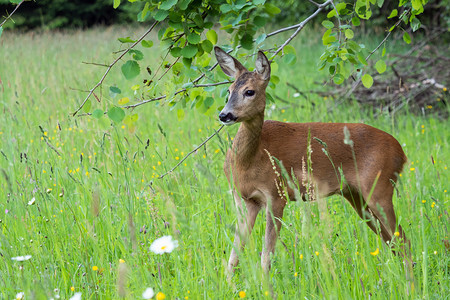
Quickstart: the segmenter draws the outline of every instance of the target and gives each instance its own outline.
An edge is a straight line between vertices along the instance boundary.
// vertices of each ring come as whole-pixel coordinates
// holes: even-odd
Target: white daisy
[[[24,292],[20,292],[16,294],[15,299],[18,300],[24,299]]]
[[[162,237],[157,239],[151,244],[150,249],[150,250],[156,254],[171,253],[177,246],[178,248],[178,241],[176,240],[172,240],[172,236],[164,236]]]
[[[74,294],[75,295],[71,297],[70,300],[79,300],[83,299],[81,297],[82,293],[80,292],[78,292]]]
[[[151,299],[154,295],[154,290],[152,288],[148,288],[143,292],[142,297],[145,299]]]
[[[35,197],[33,197],[28,203],[28,205],[34,205],[35,203]]]
[[[29,255],[24,255],[26,256],[19,256],[10,258],[15,261],[24,261],[28,260],[33,256]]]

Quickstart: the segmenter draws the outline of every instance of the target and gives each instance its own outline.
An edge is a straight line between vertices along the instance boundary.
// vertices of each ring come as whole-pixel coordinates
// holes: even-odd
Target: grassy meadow
[[[394,255],[378,236],[372,233],[343,198],[336,196],[327,199],[325,210],[316,203],[288,202],[269,278],[263,279],[260,260],[265,223],[260,215],[245,250],[241,253],[239,267],[230,284],[226,279],[226,264],[233,243],[236,211],[222,167],[225,153],[238,126],[227,127],[189,158],[171,174],[157,179],[218,128],[217,108],[225,103],[219,88],[213,93],[215,103],[209,110],[187,110],[184,118],[179,118],[176,108],[162,102],[149,103],[133,110],[140,116],[135,129],[123,123],[113,126],[106,116],[98,120],[90,116],[70,117],[90,88],[97,83],[106,69],[81,62],[110,63],[115,57],[112,52],[121,48],[118,37],[137,36],[145,29],[112,27],[81,31],[32,33],[22,34],[4,31],[0,42],[0,299],[12,299],[21,291],[29,299],[69,298],[80,292],[83,299],[140,299],[148,286],[165,299],[234,299],[242,297],[250,299],[448,299],[450,294],[449,217],[449,121],[426,115],[414,115],[406,109],[394,115],[384,112],[376,114],[351,102],[337,106],[332,99],[311,95],[307,101],[284,83],[290,82],[303,91],[321,89],[313,81],[326,79],[326,75],[315,70],[322,49],[320,35],[305,31],[293,42],[299,58],[294,66],[287,66],[280,60],[274,73],[281,79],[277,89],[269,92],[283,100],[267,105],[267,118],[295,122],[363,122],[389,132],[400,141],[409,160],[403,172],[394,201],[397,216],[412,244],[414,281],[407,281],[401,258]],[[119,100],[108,95],[109,86],[116,85],[135,103],[133,90],[121,73],[119,64],[106,78],[103,89],[96,92],[100,102],[92,98],[92,108],[106,109]],[[155,254],[148,249],[154,240],[169,234],[180,244],[173,252],[162,255]],[[149,65],[155,71],[161,56],[158,46],[146,50],[142,66]],[[11,258],[32,255],[27,261],[16,261]],[[407,51],[401,46],[387,51]],[[219,38],[219,45],[227,43]],[[215,70],[210,77],[218,76]]]

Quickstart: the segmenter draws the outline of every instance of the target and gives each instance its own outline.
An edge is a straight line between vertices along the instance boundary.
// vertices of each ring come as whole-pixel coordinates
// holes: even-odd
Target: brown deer
[[[396,218],[392,201],[395,182],[407,159],[398,141],[388,133],[364,124],[340,123],[286,123],[275,121],[264,121],[266,98],[265,90],[269,82],[271,72],[270,63],[262,51],[258,52],[254,71],[250,72],[237,60],[218,47],[214,47],[218,63],[225,74],[236,79],[229,88],[229,95],[227,103],[219,115],[220,121],[226,125],[241,123],[233,142],[232,148],[228,151],[224,165],[224,170],[232,190],[238,213],[238,219],[234,243],[228,263],[228,270],[231,274],[238,263],[238,251],[243,248],[248,237],[251,232],[258,214],[263,207],[266,211],[266,226],[264,247],[261,259],[263,269],[267,272],[270,268],[270,255],[274,253],[277,236],[280,230],[286,199],[280,191],[283,185],[290,200],[295,200],[294,190],[286,185],[286,178],[280,178],[280,166],[272,162],[274,157],[281,163],[289,174],[295,174],[288,180],[309,181],[315,186],[315,192],[319,198],[337,194],[343,195],[350,203],[361,218],[370,220],[367,224],[375,233],[379,232],[386,243],[392,240],[394,232],[398,231],[402,239],[408,244],[401,226],[396,227]],[[303,168],[308,156],[308,136],[310,136],[310,168],[312,172],[305,178]],[[341,183],[338,168],[342,170],[345,180],[341,190]],[[300,186],[300,193],[304,196],[307,192],[305,186]],[[328,156],[322,150],[325,146],[327,150]]]

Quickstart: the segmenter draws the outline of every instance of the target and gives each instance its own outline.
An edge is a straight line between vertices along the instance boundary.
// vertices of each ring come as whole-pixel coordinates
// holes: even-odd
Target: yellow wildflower
[[[377,248],[374,252],[370,252],[370,254],[374,256],[378,255],[380,251],[379,252],[379,248]]]

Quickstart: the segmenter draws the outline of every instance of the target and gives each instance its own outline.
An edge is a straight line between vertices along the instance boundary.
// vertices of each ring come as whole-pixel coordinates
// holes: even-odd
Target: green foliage
[[[325,20],[321,23],[326,29],[322,39],[326,50],[320,58],[319,69],[328,69],[333,77],[336,84],[339,84],[343,82],[356,72],[360,75],[358,71],[368,65],[367,60],[373,53],[368,54],[365,45],[359,44],[353,40],[356,37],[354,32],[361,23],[361,19],[366,20],[371,19],[373,6],[382,7],[384,0],[376,1],[357,0],[353,10],[351,6],[344,2],[338,3],[335,8],[327,14],[327,18],[332,20]],[[416,0],[409,2],[405,0],[399,2],[399,9],[402,9],[402,14],[398,16],[398,9],[393,9],[387,18],[390,19],[398,18],[397,23],[391,27],[390,32],[402,23],[407,26],[409,21],[412,29],[415,32],[420,26],[420,22],[415,16],[423,12],[423,6],[427,1]],[[364,86],[370,88],[373,83],[372,77],[368,73],[361,78]],[[379,61],[376,66],[377,71],[382,74],[385,70],[386,66],[383,61]],[[411,41],[410,35],[405,31],[403,35],[404,40],[408,45]],[[385,46],[383,49],[383,57],[385,50]],[[337,19],[334,23],[330,21]]]

